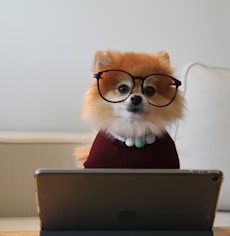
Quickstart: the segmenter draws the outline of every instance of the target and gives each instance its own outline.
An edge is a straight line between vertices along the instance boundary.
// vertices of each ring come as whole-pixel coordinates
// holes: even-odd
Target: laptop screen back
[[[156,170],[124,170],[118,169],[108,170],[50,170],[40,169],[35,172],[35,180],[39,214],[41,221],[42,230],[68,230],[117,229],[121,230],[126,229],[171,230],[211,230],[213,225],[222,178],[222,173],[218,171]]]

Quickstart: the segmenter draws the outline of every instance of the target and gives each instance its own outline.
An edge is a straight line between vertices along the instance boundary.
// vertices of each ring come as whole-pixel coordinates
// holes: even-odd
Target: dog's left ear
[[[97,51],[95,54],[95,56],[93,66],[93,70],[96,72],[100,71],[104,69],[106,68],[104,67],[111,65],[112,62],[110,53],[107,51]]]
[[[158,54],[159,59],[163,61],[168,64],[170,64],[170,58],[168,53],[164,51],[160,51]]]

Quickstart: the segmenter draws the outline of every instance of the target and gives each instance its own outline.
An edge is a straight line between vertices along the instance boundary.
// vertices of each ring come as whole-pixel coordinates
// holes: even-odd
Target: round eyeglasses
[[[143,77],[139,76],[134,76],[128,72],[122,70],[114,69],[105,70],[95,73],[93,77],[97,79],[97,85],[98,91],[100,95],[105,101],[113,103],[117,103],[125,101],[131,94],[137,92],[141,92],[147,99],[149,104],[158,107],[163,107],[167,106],[173,102],[177,94],[178,88],[181,84],[181,82],[173,77],[168,75],[160,74],[151,74]]]

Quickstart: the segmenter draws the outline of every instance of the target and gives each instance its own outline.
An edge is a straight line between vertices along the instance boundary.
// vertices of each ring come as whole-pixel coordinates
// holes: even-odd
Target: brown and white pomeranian
[[[167,132],[165,127],[177,119],[182,118],[184,107],[184,100],[177,88],[182,84],[178,80],[173,77],[173,70],[171,66],[168,53],[163,51],[156,54],[110,51],[97,51],[95,57],[92,70],[94,75],[94,82],[85,95],[82,114],[84,119],[91,121],[99,131],[91,147],[84,147],[76,149],[77,163],[77,167],[95,168],[180,168],[178,155],[173,141]]]

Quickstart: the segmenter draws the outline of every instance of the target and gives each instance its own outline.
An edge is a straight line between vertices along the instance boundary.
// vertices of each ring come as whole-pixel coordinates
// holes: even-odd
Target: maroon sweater
[[[156,138],[156,141],[152,144],[147,144],[141,148],[134,147],[136,146],[130,147],[126,146],[123,142],[109,138],[107,135],[102,132],[99,132],[96,137],[93,144],[90,152],[88,158],[84,164],[85,168],[140,168],[163,169],[177,169],[180,167],[179,160],[175,145],[168,133],[166,133],[161,137]]]

